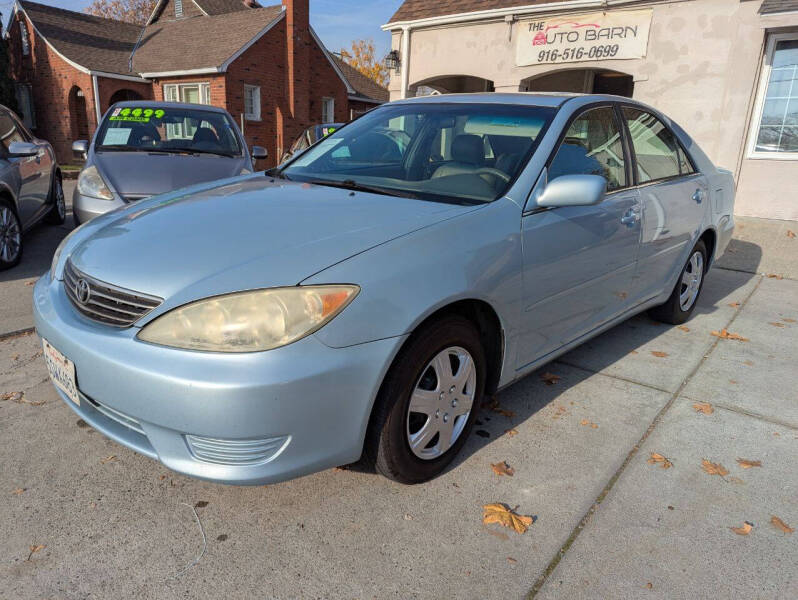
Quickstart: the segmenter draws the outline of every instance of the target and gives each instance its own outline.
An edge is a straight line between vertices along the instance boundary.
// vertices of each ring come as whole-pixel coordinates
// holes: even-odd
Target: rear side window
[[[624,107],[623,112],[629,131],[637,165],[638,183],[645,183],[658,180],[671,178],[694,173],[690,160],[682,149],[675,136],[657,117],[647,112],[629,107]]]
[[[607,188],[610,191],[627,186],[623,148],[619,127],[612,107],[601,107],[588,110],[577,117],[571,124],[549,167],[549,180],[565,175],[578,174],[590,174],[602,176],[608,181]]]

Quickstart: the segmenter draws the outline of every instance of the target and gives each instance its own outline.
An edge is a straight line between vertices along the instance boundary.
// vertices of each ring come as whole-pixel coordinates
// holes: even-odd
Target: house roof
[[[798,11],[798,0],[763,0],[759,10],[760,14],[769,14]]]
[[[354,99],[360,97],[369,102],[369,100],[381,103],[388,101],[390,94],[388,89],[362,73],[350,65],[339,56],[335,54],[330,54],[341,72],[348,81],[351,87],[355,90],[356,94],[350,96]]]
[[[238,53],[267,28],[273,25],[283,14],[282,5],[276,5],[203,17],[166,21],[159,21],[147,26],[141,43],[134,57],[134,70],[139,73],[148,74],[189,71],[199,69],[220,68],[231,58]]]
[[[261,6],[258,2],[250,2],[249,5],[243,0],[193,0],[207,15],[217,15],[246,10],[252,8],[257,8]]]
[[[62,56],[88,70],[119,74],[128,74],[128,59],[142,30],[141,26],[116,20],[94,16],[44,5],[24,0],[20,0],[19,4],[37,31]]]
[[[388,23],[403,21],[413,21],[421,19],[465,13],[522,6],[530,6],[538,4],[549,4],[568,0],[405,0]]]

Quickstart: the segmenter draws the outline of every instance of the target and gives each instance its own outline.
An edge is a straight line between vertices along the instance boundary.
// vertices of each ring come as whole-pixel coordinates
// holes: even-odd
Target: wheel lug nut
[[[451,394],[454,393],[456,388],[455,386],[451,386],[449,390],[450,395]]]
[[[440,414],[440,410],[436,410],[435,417],[435,418],[439,418]]]
[[[446,423],[448,422],[449,417],[448,413],[445,413],[443,417],[443,422]]]
[[[453,408],[457,406],[457,399],[453,399],[451,403],[451,405]]]

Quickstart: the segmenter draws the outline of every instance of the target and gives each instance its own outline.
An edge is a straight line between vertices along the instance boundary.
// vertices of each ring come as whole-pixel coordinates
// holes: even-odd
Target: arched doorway
[[[71,123],[71,132],[73,140],[84,140],[89,139],[90,135],[88,118],[86,100],[83,90],[77,86],[73,86],[70,91],[68,103]]]
[[[568,69],[543,74],[523,80],[520,86],[521,91],[564,92],[603,94],[610,94],[628,97],[633,97],[634,81],[632,76],[625,73],[602,69]]]
[[[109,106],[114,104],[118,102],[127,101],[133,101],[142,100],[142,96],[137,92],[133,90],[124,88],[116,91],[111,97],[109,102]]]
[[[440,94],[459,93],[492,92],[495,90],[493,81],[474,76],[462,75],[452,75],[432,78],[412,84],[410,88],[411,95],[430,95],[436,92]]]

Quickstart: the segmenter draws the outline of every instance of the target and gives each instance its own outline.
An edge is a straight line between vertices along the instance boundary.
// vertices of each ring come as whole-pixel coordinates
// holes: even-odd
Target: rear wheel
[[[452,316],[433,323],[416,333],[394,362],[384,382],[376,402],[366,442],[365,457],[382,475],[402,483],[420,483],[436,477],[447,467],[464,444],[473,425],[476,410],[483,397],[486,372],[486,362],[478,331],[468,320],[458,316]]]
[[[50,194],[48,201],[53,206],[45,218],[45,221],[50,224],[59,225],[64,223],[66,214],[65,199],[61,175],[56,173],[53,177]]]
[[[12,267],[19,263],[22,253],[22,228],[20,220],[8,200],[0,199],[0,270],[4,270]]]
[[[703,284],[707,261],[707,251],[704,242],[699,240],[691,252],[687,262],[683,268],[671,295],[666,303],[650,310],[649,314],[655,319],[670,324],[681,324],[689,319],[697,303]]]

